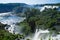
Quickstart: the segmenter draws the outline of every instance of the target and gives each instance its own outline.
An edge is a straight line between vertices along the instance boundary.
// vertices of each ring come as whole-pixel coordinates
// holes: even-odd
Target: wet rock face
[[[7,25],[8,24],[2,24],[0,21],[0,29],[4,29]]]

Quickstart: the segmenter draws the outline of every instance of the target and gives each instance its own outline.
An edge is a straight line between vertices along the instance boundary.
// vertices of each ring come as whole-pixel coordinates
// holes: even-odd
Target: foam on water
[[[25,18],[14,15],[11,14],[11,12],[6,12],[8,13],[0,13],[0,21],[1,23],[10,25],[11,26],[7,27],[8,29],[7,30],[11,33],[15,33],[15,34],[19,33],[20,29],[20,27],[16,25],[15,24],[20,22],[24,20]],[[5,28],[6,30],[6,27]]]

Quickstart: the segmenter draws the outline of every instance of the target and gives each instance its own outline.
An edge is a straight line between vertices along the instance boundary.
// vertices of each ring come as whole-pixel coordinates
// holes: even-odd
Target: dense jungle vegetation
[[[26,9],[25,13],[24,11],[26,19],[22,22],[17,24],[21,27],[23,27],[22,32],[24,33],[22,34],[28,35],[34,33],[36,28],[40,28],[44,30],[45,29],[54,30],[52,31],[57,31],[57,33],[60,31],[60,30],[59,30],[54,27],[55,25],[60,26],[60,10],[59,12],[56,8],[52,9],[45,9],[44,11],[40,12],[40,10],[32,8],[33,9],[27,8],[29,9]],[[24,35],[18,35],[20,34],[15,35],[17,34],[12,34],[7,31],[4,29],[3,29],[6,25],[0,23],[0,40],[15,40],[16,38],[20,39],[18,38],[24,38]]]

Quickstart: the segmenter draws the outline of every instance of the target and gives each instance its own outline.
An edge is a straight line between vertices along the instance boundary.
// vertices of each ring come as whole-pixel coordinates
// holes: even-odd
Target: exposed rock
[[[7,25],[8,24],[2,24],[0,21],[0,29],[4,29]]]

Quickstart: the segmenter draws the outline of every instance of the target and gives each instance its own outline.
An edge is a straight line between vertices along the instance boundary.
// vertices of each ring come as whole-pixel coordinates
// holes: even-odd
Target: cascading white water
[[[53,34],[50,35],[50,32],[47,30],[36,29],[36,31],[33,38],[31,39],[34,40],[60,40],[60,34],[55,36],[51,35]]]
[[[46,37],[45,35],[50,32],[47,30],[36,29],[36,32],[35,32],[34,38],[32,40],[43,40],[41,39],[42,37]],[[45,35],[44,34],[45,34]],[[43,36],[44,35],[44,36]]]
[[[0,13],[0,21],[1,23],[11,25],[9,26],[8,27],[8,31],[11,33],[16,33],[14,34],[20,33],[21,28],[17,25],[15,24],[22,21],[26,18],[19,17],[15,15],[13,15],[9,12],[7,13]],[[48,30],[46,30],[36,29],[36,31],[33,38],[32,37],[28,37],[32,40],[49,40],[50,37],[50,40],[60,40],[60,34],[55,36],[51,35],[50,34]]]
[[[8,13],[0,13],[0,21],[1,23],[11,25],[4,28],[6,29],[7,27],[7,30],[11,33],[16,33],[14,34],[20,33],[21,28],[17,25],[15,24],[18,23],[24,20],[25,18],[26,17],[21,17],[11,14],[11,12],[6,12]]]

